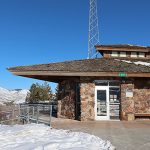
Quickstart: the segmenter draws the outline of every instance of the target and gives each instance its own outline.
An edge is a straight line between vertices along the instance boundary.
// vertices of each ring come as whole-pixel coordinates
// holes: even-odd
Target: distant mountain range
[[[8,90],[1,87],[0,88],[0,104],[2,104],[2,105],[6,103],[12,103],[13,102],[15,104],[24,103],[28,92],[30,91],[28,90],[17,89],[13,90]]]

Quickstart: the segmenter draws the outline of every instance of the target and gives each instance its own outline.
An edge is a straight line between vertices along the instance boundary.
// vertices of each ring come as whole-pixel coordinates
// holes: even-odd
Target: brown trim
[[[13,73],[13,74],[21,76],[42,76],[40,75],[45,76],[59,76],[57,77],[64,76],[69,76],[67,77],[72,76],[76,77],[85,76],[90,76],[88,77],[96,76],[111,77],[119,77],[119,73],[122,73],[120,72],[72,72],[56,71],[58,72],[54,71],[56,72],[44,71],[27,71],[17,72],[9,70]],[[140,73],[137,72],[133,73],[124,73],[128,75],[125,77],[150,77],[150,73]]]
[[[140,51],[145,52],[143,51],[148,52],[150,52],[150,47],[144,46],[146,47],[142,46],[132,45],[125,44],[119,45],[120,44],[116,45],[97,45],[95,46],[97,50],[101,50],[101,51],[105,50],[103,51],[108,50],[117,50],[121,51],[119,50],[133,51]]]
[[[41,75],[20,75],[18,76],[25,77],[35,79],[47,81],[52,82],[58,83],[64,80],[72,80],[76,82],[79,82],[79,77],[67,76],[49,76],[43,75],[45,76]]]
[[[134,116],[137,117],[150,117],[150,113],[135,113]]]
[[[97,51],[103,52],[104,51],[124,51],[129,52],[127,51],[134,52],[149,52],[150,50],[142,49],[135,49],[121,48],[105,48],[107,47],[103,48],[99,47],[98,49],[97,47]]]

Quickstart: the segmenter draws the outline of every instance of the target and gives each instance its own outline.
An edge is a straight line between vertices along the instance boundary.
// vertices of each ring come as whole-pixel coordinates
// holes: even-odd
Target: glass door
[[[95,93],[95,119],[98,120],[109,120],[110,116],[109,118],[109,88],[104,86],[100,87],[99,85],[97,88],[96,86]]]
[[[109,87],[109,97],[110,111],[110,119],[112,119],[119,120],[120,118],[120,88],[118,87]]]

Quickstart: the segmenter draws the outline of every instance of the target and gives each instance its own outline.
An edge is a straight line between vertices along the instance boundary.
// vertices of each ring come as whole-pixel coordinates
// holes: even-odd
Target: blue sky
[[[28,89],[32,83],[40,82],[36,80],[14,76],[5,69],[8,67],[23,65],[37,64],[69,60],[82,59],[87,58],[88,34],[88,22],[89,4],[89,0],[0,0],[0,76],[1,74],[0,82],[0,86],[8,89],[23,88]],[[100,44],[127,44],[150,45],[150,0],[98,0],[98,10],[100,34]],[[54,89],[54,84],[51,85]]]

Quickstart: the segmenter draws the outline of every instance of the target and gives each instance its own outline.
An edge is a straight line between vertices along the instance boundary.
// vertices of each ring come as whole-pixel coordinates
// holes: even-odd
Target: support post
[[[51,126],[51,122],[52,112],[52,105],[50,105],[50,115],[49,122],[49,126]]]
[[[39,106],[37,106],[37,119],[36,123],[38,124],[39,120],[38,122],[39,118]]]
[[[12,121],[12,125],[14,122],[14,109],[13,107],[12,114],[12,119],[11,117]]]
[[[34,118],[34,112],[35,110],[33,105],[32,110],[32,118]]]
[[[30,118],[29,111],[30,107],[28,105],[27,110],[27,123],[29,123]]]
[[[20,123],[20,115],[21,117],[20,110],[20,105],[19,103],[18,110],[18,123]]]

